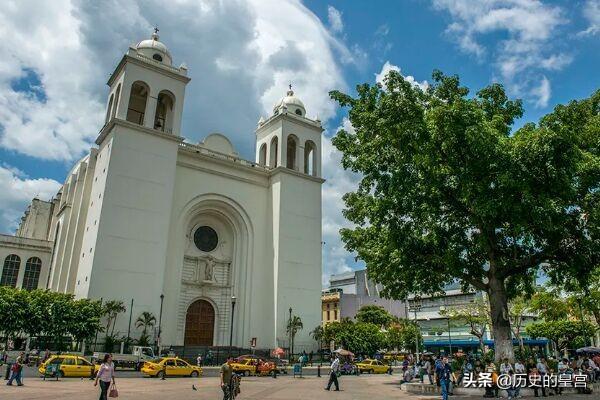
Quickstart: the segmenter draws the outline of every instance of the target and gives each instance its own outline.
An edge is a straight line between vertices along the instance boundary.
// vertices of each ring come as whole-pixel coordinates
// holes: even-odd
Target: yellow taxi
[[[246,376],[251,374],[255,374],[258,362],[258,360],[253,358],[246,358],[232,362],[229,364],[234,372],[238,374],[242,374]]]
[[[366,359],[361,362],[357,363],[356,362],[356,366],[361,374],[365,372],[370,373],[387,373],[391,367],[385,364],[378,360]]]
[[[202,368],[197,366],[192,365],[177,357],[162,357],[144,363],[141,369],[141,372],[146,375],[153,377],[174,376],[184,376],[197,377],[202,375]]]
[[[65,377],[88,377],[92,375],[94,370],[94,365],[82,356],[64,354],[66,355],[59,355],[51,356],[48,360],[41,364],[37,371],[44,376],[48,372],[54,374],[60,378]]]

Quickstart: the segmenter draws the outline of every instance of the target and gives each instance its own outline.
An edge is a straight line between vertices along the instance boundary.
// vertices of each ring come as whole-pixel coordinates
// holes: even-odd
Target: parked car
[[[93,364],[82,356],[76,355],[62,354],[64,355],[55,355],[51,357],[39,366],[38,371],[41,375],[46,375],[52,370],[52,376],[58,376],[59,378],[66,377],[88,377],[95,373],[95,369]],[[52,364],[52,368],[48,367]]]
[[[197,377],[202,375],[202,368],[197,366],[192,365],[177,357],[162,357],[144,363],[141,369],[141,372],[146,375],[153,377],[174,376],[184,376]]]
[[[360,373],[388,373],[391,369],[391,367],[385,364],[378,360],[366,359],[361,362],[356,364],[356,366]]]

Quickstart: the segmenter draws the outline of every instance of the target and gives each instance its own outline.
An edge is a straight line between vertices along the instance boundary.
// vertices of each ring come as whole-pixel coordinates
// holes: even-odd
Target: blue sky
[[[419,85],[430,79],[433,68],[457,75],[474,92],[494,81],[505,85],[511,97],[523,98],[526,114],[515,125],[537,120],[559,103],[588,96],[600,87],[600,0],[553,1],[549,0],[413,0],[391,1],[334,0],[326,2],[314,0],[233,0],[222,2],[207,0],[183,0],[167,10],[159,0],[111,2],[100,8],[95,1],[61,0],[44,2],[11,0],[0,12],[0,51],[4,56],[0,65],[0,232],[12,232],[30,197],[51,198],[75,161],[89,151],[102,123],[107,92],[106,79],[130,44],[148,37],[154,24],[160,27],[161,40],[169,46],[176,63],[187,62],[192,80],[186,94],[182,135],[194,142],[216,130],[230,136],[242,156],[254,160],[253,130],[260,115],[266,116],[291,80],[297,95],[306,103],[308,116],[319,115],[326,127],[323,151],[323,170],[327,181],[323,190],[324,283],[328,275],[359,267],[340,242],[336,231],[347,225],[340,213],[342,194],[353,189],[358,177],[339,169],[339,155],[328,140],[340,126],[349,127],[342,111],[328,99],[327,92],[335,88],[351,92],[357,83],[372,83],[388,69],[396,69]]]

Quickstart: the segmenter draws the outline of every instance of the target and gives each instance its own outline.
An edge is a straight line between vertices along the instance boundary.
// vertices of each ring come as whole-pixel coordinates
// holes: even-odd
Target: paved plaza
[[[408,393],[400,389],[398,376],[380,375],[364,375],[360,376],[345,376],[340,378],[341,392],[327,392],[323,390],[327,381],[326,377],[311,376],[300,378],[285,376],[276,379],[265,377],[247,377],[242,380],[242,392],[238,399],[243,400],[284,400],[307,399],[313,400],[324,399],[363,399],[374,400],[397,399],[439,399],[441,396],[428,396]],[[149,378],[122,378],[117,381],[120,394],[119,399],[132,400],[175,399],[179,400],[194,399],[222,399],[222,394],[218,386],[219,377],[204,377],[200,378],[172,378],[164,380]],[[94,400],[98,398],[98,390],[90,380],[76,378],[44,381],[39,378],[28,378],[23,387],[0,385],[0,399],[21,400],[42,400],[59,399]],[[591,399],[596,396],[574,395],[565,395],[560,399]],[[483,398],[480,396],[453,396],[452,399],[467,398]],[[192,390],[192,385],[196,385],[197,391]]]

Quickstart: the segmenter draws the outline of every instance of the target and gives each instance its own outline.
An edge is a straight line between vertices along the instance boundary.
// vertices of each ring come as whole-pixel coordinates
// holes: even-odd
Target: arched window
[[[270,149],[269,166],[273,168],[277,167],[278,147],[278,138],[274,137],[271,142],[270,147]]]
[[[259,164],[264,166],[266,165],[267,147],[266,143],[263,143],[260,148],[259,153]]]
[[[294,135],[289,135],[287,139],[286,160],[286,168],[297,170],[298,168],[296,159],[296,155],[298,144],[298,138]]]
[[[149,92],[149,87],[145,83],[140,81],[135,81],[132,86],[128,106],[126,120],[140,125],[144,125],[144,119],[146,107],[147,99]]]
[[[108,122],[111,116],[113,100],[114,99],[114,95],[111,95],[109,101],[108,106],[106,111],[106,115],[105,122],[106,124]]]
[[[27,260],[26,264],[23,281],[22,288],[26,290],[32,290],[37,289],[39,281],[40,271],[41,273],[42,262],[40,258],[36,257],[31,257]]]
[[[175,99],[171,93],[167,91],[161,91],[158,96],[157,101],[157,105],[155,115],[154,128],[161,131],[171,133],[172,131],[173,110]]]
[[[111,112],[111,118],[114,118],[116,115],[119,103],[121,87],[121,84],[119,84],[115,92],[115,96],[114,105]]]
[[[0,286],[7,286],[16,287],[17,283],[18,274],[20,266],[20,257],[14,254],[6,256],[4,263],[2,273],[0,280]]]
[[[305,143],[304,156],[304,173],[310,175],[316,176],[317,171],[317,167],[316,163],[317,161],[315,151],[317,146],[310,140]]]

